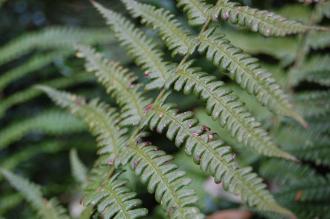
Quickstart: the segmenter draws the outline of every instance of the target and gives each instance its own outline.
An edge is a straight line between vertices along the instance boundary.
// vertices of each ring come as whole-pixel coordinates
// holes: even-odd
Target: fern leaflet
[[[142,22],[144,23],[151,24],[154,28],[159,30],[163,39],[171,50],[174,50],[174,53],[185,54],[190,54],[194,52],[196,46],[196,42],[195,38],[191,37],[188,31],[184,31],[179,23],[174,19],[174,15],[171,14],[167,11],[161,8],[157,9],[153,6],[139,3],[134,0],[122,0],[125,4],[128,9],[132,13],[134,17],[143,17]]]
[[[32,207],[38,212],[40,217],[46,219],[70,219],[66,214],[64,209],[58,204],[57,200],[53,199],[49,201],[45,200],[42,196],[41,190],[39,186],[33,184],[25,179],[6,170],[0,168],[0,171],[5,178],[9,181],[12,186],[22,194],[27,201],[31,203]]]
[[[241,6],[228,0],[218,0],[216,4],[213,9],[214,11],[213,17],[216,18],[220,16],[223,20],[228,20],[233,23],[245,26],[249,28],[253,31],[258,32],[266,36],[285,36],[291,34],[303,33],[313,29],[320,29],[317,27],[313,27],[305,25],[299,22],[287,19],[281,16],[268,11],[255,9],[245,6]]]
[[[112,40],[109,33],[102,29],[85,29],[62,27],[50,27],[38,32],[31,33],[25,34],[6,44],[4,47],[0,48],[0,65],[6,62],[8,62],[23,55],[36,48],[41,49],[51,49],[55,48],[64,49],[72,48],[72,45],[79,43],[91,44],[100,43],[111,42]]]
[[[142,31],[135,29],[133,25],[123,17],[115,12],[109,9],[104,8],[103,6],[95,2],[92,2],[97,9],[103,16],[106,20],[109,25],[111,25],[112,29],[115,33],[116,37],[121,41],[122,45],[127,47],[129,52],[145,70],[145,74],[151,79],[151,83],[147,84],[146,88],[149,89],[161,88],[169,76],[165,63],[160,62],[161,58],[159,51],[155,47],[157,46],[150,40],[145,37]]]
[[[156,199],[167,211],[168,215],[172,218],[180,219],[191,218],[197,219],[198,218],[203,218],[198,209],[192,206],[198,200],[193,190],[186,188],[186,186],[190,183],[190,179],[186,177],[184,172],[177,169],[176,165],[171,163],[172,157],[169,155],[153,146],[142,144],[136,145],[131,143],[123,152],[122,158],[124,163],[130,162],[132,168],[141,178],[142,182],[147,183],[148,191],[155,194]]]
[[[122,108],[122,115],[121,115],[123,119],[122,124],[125,125],[133,124],[134,125],[138,123],[144,115],[144,110],[145,106],[149,103],[149,100],[143,98],[139,89],[142,87],[134,83],[138,80],[126,69],[119,65],[118,63],[105,59],[101,54],[97,53],[92,49],[88,47],[79,46],[78,51],[78,55],[85,58],[87,62],[86,65],[86,69],[91,72],[94,72],[99,82],[104,85],[108,93],[116,99]]]
[[[64,92],[60,92],[48,87],[43,86],[39,86],[39,89],[43,90],[54,102],[61,106],[70,110],[74,114],[78,116],[85,121],[88,125],[93,135],[97,136],[99,151],[100,154],[106,154],[110,153],[107,162],[119,164],[114,158],[119,155],[120,148],[122,147],[125,141],[125,135],[127,131],[125,128],[119,129],[118,125],[120,121],[118,114],[116,113],[114,109],[111,109],[105,104],[96,99],[92,100],[88,103],[86,103],[85,99],[79,96],[69,94]]]
[[[27,134],[31,132],[41,132],[52,135],[67,134],[67,133],[78,132],[82,131],[85,128],[81,122],[77,119],[73,117],[69,114],[52,110],[50,110],[39,114],[39,115],[20,121],[13,123],[1,130],[0,135],[0,149],[6,148],[12,143],[19,140]]]
[[[86,195],[85,199],[88,205],[97,205],[97,210],[102,214],[104,218],[123,219],[132,219],[139,218],[147,214],[147,209],[139,208],[141,201],[136,198],[136,194],[132,192],[125,186],[126,182],[120,179],[119,180],[120,174],[115,174],[111,176],[112,172],[108,167],[96,167],[98,168],[93,168],[92,177],[91,176],[92,181],[88,183],[88,187],[85,189]]]

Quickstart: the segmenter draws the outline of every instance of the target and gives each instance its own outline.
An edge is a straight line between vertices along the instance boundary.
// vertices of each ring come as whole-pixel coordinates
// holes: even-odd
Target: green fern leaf
[[[131,166],[135,173],[141,177],[142,182],[147,183],[148,191],[155,194],[156,200],[166,209],[169,216],[176,219],[194,218],[203,218],[198,209],[193,206],[197,200],[197,198],[193,190],[186,188],[186,186],[190,183],[190,179],[186,177],[184,172],[177,169],[176,165],[171,163],[172,157],[164,152],[153,146],[146,146],[144,143],[139,145],[129,145],[123,152],[122,159],[125,164],[130,162]]]
[[[70,49],[73,51],[72,45],[79,43],[90,44],[112,42],[111,35],[110,33],[102,29],[85,29],[62,27],[49,27],[51,28],[46,28],[38,32],[29,33],[21,36],[6,44],[4,47],[0,48],[0,65],[6,62],[8,62],[21,56],[25,54],[34,49],[61,49],[65,50]]]
[[[122,109],[122,115],[121,115],[124,120],[122,122],[123,125],[128,125],[130,124],[137,125],[144,115],[144,108],[150,101],[143,97],[140,91],[141,86],[135,83],[137,79],[135,76],[126,69],[121,66],[118,63],[105,59],[101,54],[97,53],[92,49],[88,47],[78,46],[78,55],[85,58],[87,62],[86,65],[86,69],[91,72],[94,72],[99,82],[103,84],[107,90],[108,93],[117,100]]]
[[[328,48],[330,47],[330,34],[327,32],[312,32],[308,34],[306,38],[306,47],[310,48],[314,50],[316,50]]]
[[[289,77],[289,83],[293,86],[297,85],[299,82],[304,81],[318,83],[325,86],[330,86],[330,76],[329,78],[330,69],[329,65],[330,59],[330,55],[326,55],[322,56],[321,55],[318,55],[314,56],[308,60],[298,68],[295,68],[290,72]]]
[[[186,12],[188,17],[190,25],[202,25],[207,22],[208,19],[210,18],[213,6],[209,4],[208,4],[203,0],[178,0],[177,3],[178,7],[182,7],[184,12]]]
[[[302,115],[306,118],[311,118],[313,119],[329,115],[330,113],[330,101],[329,97],[330,95],[330,91],[326,90],[327,91],[315,91],[303,92],[296,95],[295,98],[297,108],[301,114]],[[310,123],[313,124],[313,122]]]
[[[14,174],[9,171],[0,168],[0,171],[4,177],[8,180],[11,185],[22,194],[27,201],[31,203],[32,207],[39,213],[40,218],[49,219],[68,219],[69,217],[65,214],[65,210],[61,207],[55,199],[48,201],[43,198],[40,187],[34,184],[19,176]]]
[[[178,147],[184,144],[186,153],[194,158],[194,161],[200,164],[202,170],[214,177],[215,181],[218,182],[222,181],[225,187],[231,192],[239,194],[244,202],[251,206],[256,206],[259,210],[277,212],[283,214],[289,215],[292,213],[278,205],[269,192],[265,191],[265,186],[260,178],[258,178],[256,174],[251,172],[251,168],[246,168],[240,169],[237,164],[233,159],[233,155],[230,151],[229,147],[225,146],[221,140],[215,140],[212,132],[204,132],[205,128],[197,124],[199,122],[191,116],[193,115],[188,112],[177,114],[173,107],[168,105],[159,106],[159,103],[155,103],[149,113],[147,123],[151,129],[157,129],[158,132],[166,131],[166,136],[171,140],[175,140],[175,143]]]
[[[323,19],[321,18],[330,18],[330,1],[324,0],[326,1],[320,1],[316,6],[313,14],[315,22],[319,22]]]
[[[87,180],[87,170],[86,168],[79,158],[76,150],[74,149],[73,148],[70,152],[70,162],[72,174],[73,175],[75,180],[80,183],[85,183]]]
[[[4,116],[5,112],[10,108],[16,105],[21,104],[39,96],[41,92],[37,90],[33,86],[20,91],[13,94],[8,97],[3,99],[0,103],[0,118]],[[44,83],[45,85],[57,88],[62,88],[74,85],[76,85],[79,83],[89,81],[93,79],[90,75],[84,74],[79,74],[69,77],[65,77],[52,80]]]
[[[316,134],[310,131],[303,130],[295,128],[296,129],[292,129],[292,127],[283,127],[276,136],[278,140],[284,148],[288,151],[293,154],[298,158],[302,160],[312,161],[317,164],[330,165],[330,149],[329,147],[330,139],[328,136],[317,133]]]
[[[161,8],[157,9],[153,6],[136,2],[135,0],[122,0],[125,4],[127,8],[132,14],[135,17],[142,17],[142,22],[152,25],[154,28],[159,30],[161,35],[163,39],[166,43],[168,47],[176,53],[183,54],[192,54],[196,48],[197,42],[195,38],[191,36],[189,32],[183,29],[178,21],[174,17],[174,16],[167,11]]]
[[[7,72],[2,74],[0,78],[0,91],[4,91],[2,90],[10,83],[22,77],[48,65],[55,59],[59,57],[63,57],[67,55],[69,53],[60,51],[56,51],[46,54],[39,55],[41,54],[36,55],[28,61],[22,65]]]
[[[302,180],[297,181],[291,185],[284,187],[284,189],[276,194],[280,201],[288,206],[297,213],[297,217],[302,218],[328,218],[328,206],[330,191],[329,183],[330,179],[330,175],[321,176],[317,175],[312,177],[306,177]]]
[[[307,178],[312,178],[317,175],[315,170],[308,166],[309,165],[304,165],[299,163],[295,163],[284,160],[278,160],[272,159],[262,164],[260,172],[261,175],[275,182],[281,184],[279,185],[287,186],[291,184],[292,183],[298,182]]]
[[[30,145],[26,145],[26,147],[18,151],[14,154],[4,159],[0,162],[0,166],[6,169],[7,170],[12,170],[17,166],[23,163],[33,159],[35,156],[44,153],[55,153],[65,148],[66,144],[62,144],[64,143],[54,140],[52,141],[42,141],[41,143]],[[2,179],[1,174],[0,176],[0,182]]]
[[[268,11],[251,8],[247,6],[241,6],[228,0],[218,0],[216,4],[213,9],[214,11],[213,17],[216,18],[220,16],[222,19],[230,21],[232,23],[237,24],[248,27],[253,31],[258,32],[266,36],[284,36],[292,34],[303,33],[313,29],[318,29],[317,27],[313,27],[305,25],[297,21],[289,20],[281,16],[274,13]]]
[[[126,182],[120,179],[119,178],[120,174],[116,174],[112,176],[109,176],[108,168],[103,168],[99,167],[93,170],[91,179],[92,179],[88,186],[85,190],[86,194],[85,200],[87,205],[97,205],[97,209],[100,214],[105,218],[122,219],[133,219],[142,217],[147,214],[147,209],[140,208],[141,200],[136,198],[136,194],[132,192],[125,186]]]
[[[272,141],[265,130],[261,126],[261,125],[243,106],[236,96],[232,95],[230,90],[224,87],[223,82],[219,81],[214,77],[202,72],[197,68],[191,68],[191,62],[185,64],[178,70],[176,75],[170,83],[174,83],[174,89],[180,91],[181,89],[185,93],[195,93],[207,102],[206,107],[213,119],[220,119],[220,123],[229,131],[232,136],[237,138],[238,141],[264,155],[271,156],[283,157],[287,159],[294,159],[292,156],[280,150]]]
[[[152,89],[159,88],[163,87],[165,82],[169,76],[167,73],[166,63],[160,62],[161,58],[161,54],[159,52],[156,48],[156,44],[154,43],[143,34],[143,32],[137,29],[128,21],[125,18],[109,9],[104,8],[103,6],[95,2],[92,2],[97,9],[103,16],[111,27],[114,32],[116,37],[120,40],[122,45],[128,48],[129,54],[134,57],[139,65],[141,65],[145,71],[145,73],[152,81],[146,85],[146,89]]]
[[[290,116],[294,118],[305,126],[306,125],[302,118],[293,110],[291,105],[289,102],[287,97],[270,73],[263,69],[257,64],[256,59],[251,57],[232,45],[229,41],[225,39],[223,35],[214,34],[212,29],[202,34],[200,38],[200,44],[198,50],[202,52],[206,51],[206,55],[209,60],[213,61],[214,64],[223,67],[229,71],[229,76],[237,82],[242,87],[255,96],[259,102],[273,110],[273,111],[282,115]]]
[[[262,69],[256,64],[256,60],[250,57],[231,45],[229,42],[221,37],[216,37],[212,34],[212,30],[208,31],[200,37],[200,42],[199,51],[202,52],[207,49],[207,57],[217,64],[229,69],[232,77],[252,94],[256,95],[259,101],[274,110],[274,111],[283,115],[291,116],[297,120],[305,126],[306,126],[305,122],[297,113],[292,110],[292,107],[284,93],[276,82],[271,76],[271,74]],[[167,33],[173,37],[172,40],[180,41],[183,46],[185,44],[180,37],[176,36],[174,31],[167,30],[167,26],[172,25],[169,23],[178,23],[171,20],[166,22],[166,19],[174,17],[168,12],[166,12],[161,9],[156,9],[152,6],[138,3],[132,0],[124,0],[128,9],[132,11],[134,16],[143,16],[143,22],[150,22],[155,28],[160,30],[161,34]],[[150,12],[150,17],[145,15]],[[181,29],[177,26],[178,31]],[[163,12],[156,12],[160,10]]]
[[[64,108],[68,108],[71,112],[79,117],[85,121],[88,125],[93,135],[97,136],[98,144],[100,149],[98,154],[106,154],[110,153],[110,156],[107,157],[107,162],[118,164],[120,163],[115,159],[119,154],[119,150],[123,145],[125,141],[124,135],[127,133],[127,129],[123,128],[119,129],[118,126],[120,122],[119,116],[114,109],[110,109],[107,105],[101,102],[96,99],[92,100],[88,103],[86,103],[85,99],[82,97],[63,92],[60,92],[48,87],[43,86],[39,86],[39,89],[43,90],[53,101]]]
[[[330,196],[330,175],[326,175],[325,177],[321,176],[316,176],[309,178],[305,178],[304,180],[298,181],[292,185],[288,186],[288,187],[283,189],[278,195],[280,195],[282,200],[283,199],[288,199],[304,202],[313,201],[317,202],[317,201],[321,202],[322,201],[328,201],[328,197]],[[298,200],[297,199],[297,192],[299,192],[300,190],[301,195]]]
[[[6,127],[1,130],[0,135],[0,149],[3,149],[7,147],[12,143],[19,140],[27,134],[33,132],[40,132],[52,135],[57,135],[83,131],[85,127],[79,120],[66,113],[50,110],[39,114],[39,115],[21,121],[15,122]]]

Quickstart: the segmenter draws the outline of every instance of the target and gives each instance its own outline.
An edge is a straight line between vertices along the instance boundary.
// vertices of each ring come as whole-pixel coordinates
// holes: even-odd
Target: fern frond
[[[325,90],[327,91],[314,91],[304,92],[296,94],[295,99],[297,108],[301,115],[302,115],[306,118],[315,118],[330,115],[330,101],[329,97],[330,95],[330,91]],[[313,124],[313,122],[310,123]]]
[[[175,90],[183,90],[184,93],[195,93],[201,97],[206,103],[206,107],[213,119],[220,119],[221,125],[225,127],[230,133],[234,137],[241,143],[253,149],[259,153],[264,155],[271,156],[283,157],[287,159],[293,159],[293,157],[285,152],[281,151],[272,141],[265,130],[261,126],[261,125],[244,107],[235,95],[231,94],[231,91],[227,88],[225,88],[223,82],[219,81],[215,77],[199,71],[200,69],[191,67],[191,62],[182,65],[175,76],[172,81]]]
[[[40,187],[19,176],[14,174],[9,171],[0,168],[0,171],[2,174],[16,190],[18,190],[23,196],[39,214],[41,218],[50,219],[68,219],[69,217],[65,214],[65,210],[61,207],[55,199],[48,201],[43,198]]]
[[[309,166],[298,163],[291,162],[284,160],[278,160],[272,159],[262,164],[260,171],[260,174],[266,178],[270,179],[284,186],[287,186],[293,183],[298,182],[307,178],[312,178],[317,175],[315,171],[315,170],[310,167]]]
[[[137,199],[135,193],[131,191],[125,186],[126,182],[120,179],[119,180],[120,174],[109,175],[109,168],[105,168],[97,167],[92,173],[91,182],[89,182],[88,186],[85,190],[86,194],[85,199],[87,205],[97,205],[97,209],[100,214],[105,218],[122,219],[133,219],[142,217],[147,215],[147,209],[143,208],[140,208],[141,200]]]
[[[282,128],[280,132],[276,136],[278,140],[284,148],[288,151],[293,154],[300,159],[314,162],[318,164],[330,165],[330,150],[329,146],[330,142],[330,138],[328,136],[322,135],[318,133],[316,134],[312,132],[304,130],[298,129],[292,129],[288,127],[286,128]]]
[[[62,27],[50,27],[36,32],[25,34],[15,39],[8,43],[0,49],[0,65],[4,63],[12,60],[19,57],[24,54],[35,49],[62,49],[69,50],[73,51],[73,45],[78,43],[87,44],[103,43],[112,41],[111,36],[106,30],[102,29],[85,29]]]
[[[159,88],[163,87],[165,82],[169,76],[167,70],[166,63],[158,61],[162,59],[161,55],[158,49],[156,49],[156,44],[145,36],[143,32],[136,28],[134,28],[133,24],[127,20],[119,14],[109,9],[104,8],[103,6],[95,2],[93,2],[94,5],[106,20],[108,25],[110,25],[116,36],[120,41],[123,46],[127,48],[130,55],[135,58],[138,64],[141,65],[145,72],[152,81],[146,85],[146,89],[152,89]]]
[[[143,97],[141,90],[141,85],[136,84],[137,78],[125,68],[120,65],[119,63],[107,60],[101,54],[97,53],[92,49],[88,47],[78,46],[78,52],[79,56],[84,57],[87,61],[86,65],[86,69],[91,72],[95,74],[99,82],[103,84],[109,94],[118,102],[122,109],[122,115],[121,115],[123,119],[122,124],[125,125],[133,124],[134,125],[138,124],[140,120],[144,117],[144,110],[145,106],[149,104],[150,101]]]
[[[19,140],[27,134],[33,132],[40,132],[52,135],[57,135],[83,131],[85,127],[79,120],[66,113],[50,110],[39,114],[36,116],[17,122],[13,123],[6,127],[1,130],[0,135],[0,149],[6,148],[12,143]]]
[[[329,197],[330,189],[329,185],[330,175],[322,176],[317,175],[312,177],[306,177],[305,179],[297,181],[294,184],[287,186],[281,191],[276,194],[281,201],[283,203],[295,212],[297,213],[297,218],[328,218],[328,213]]]
[[[193,218],[195,219],[203,217],[197,208],[193,206],[197,200],[197,198],[193,190],[187,188],[186,186],[190,183],[190,179],[186,177],[184,172],[177,169],[177,166],[171,163],[172,157],[154,146],[147,146],[144,144],[134,145],[129,146],[123,150],[122,160],[126,164],[130,162],[131,166],[135,173],[141,177],[142,182],[147,183],[148,191],[155,194],[156,199],[166,210],[168,215],[172,218],[178,219]]]
[[[202,25],[207,22],[208,18],[210,18],[213,6],[209,4],[208,4],[203,0],[178,0],[177,2],[178,7],[182,7],[183,9],[187,14],[189,21],[190,25]]]
[[[147,121],[151,129],[157,129],[158,132],[166,132],[166,136],[171,140],[174,140],[176,145],[179,146],[184,145],[186,153],[193,157],[194,161],[200,164],[202,170],[214,177],[215,182],[223,182],[225,187],[231,192],[239,194],[244,202],[251,206],[255,206],[259,209],[265,211],[272,211],[284,214],[290,214],[290,212],[278,205],[269,192],[265,191],[265,186],[260,178],[256,174],[251,172],[251,168],[246,168],[240,169],[237,164],[233,159],[234,155],[230,152],[230,148],[224,144],[221,140],[215,140],[212,132],[203,132],[205,128],[197,124],[199,122],[191,116],[193,115],[188,112],[177,114],[173,107],[168,105],[164,105],[162,106],[158,103],[153,105]]]
[[[250,54],[266,54],[274,57],[280,60],[285,64],[289,64],[293,62],[295,58],[298,47],[298,41],[294,38],[290,38],[286,37],[282,38],[266,38],[258,34],[252,33],[248,33],[244,34],[240,31],[236,31],[228,29],[224,30],[221,30],[225,35],[227,39],[230,39],[231,43],[235,46]]]
[[[299,202],[318,201],[324,201],[329,200],[330,192],[330,176],[328,175],[324,177],[322,176],[316,176],[308,178],[306,178],[303,180],[295,182],[294,184],[283,189],[278,195],[279,195],[284,199],[296,200]],[[300,192],[299,200],[297,200],[297,196],[297,192]]]
[[[42,153],[55,153],[61,150],[61,149],[65,148],[65,144],[62,143],[64,142],[54,141],[42,141],[41,143],[34,145],[27,145],[27,147],[20,150],[16,152],[10,156],[0,162],[0,166],[8,170],[12,170],[13,169],[18,165],[24,163],[25,161],[32,160],[34,156],[35,156]],[[0,176],[0,182],[2,179],[1,174]]]
[[[330,76],[329,78],[330,69],[329,65],[330,59],[330,55],[315,55],[304,63],[299,68],[295,68],[290,72],[289,77],[289,83],[294,86],[298,84],[299,82],[304,81],[318,83],[325,86],[330,86]]]
[[[315,50],[329,48],[330,46],[330,34],[327,32],[312,32],[308,34],[306,38],[306,45],[307,47]]]
[[[28,101],[39,96],[42,93],[33,87],[29,87],[29,88],[22,90],[11,95],[7,98],[3,99],[0,103],[0,118],[3,116],[8,109],[14,106]],[[62,88],[78,84],[79,83],[88,81],[93,79],[90,75],[84,74],[79,74],[68,77],[65,77],[52,80],[44,83],[46,85],[52,87],[58,88]]]
[[[70,152],[70,161],[71,171],[74,178],[77,182],[81,183],[85,183],[87,180],[87,170],[83,163],[82,162],[79,158],[76,150],[74,149],[73,148]]]
[[[281,115],[291,116],[301,123],[305,125],[305,123],[301,117],[292,109],[292,105],[289,103],[288,98],[276,82],[276,81],[269,72],[259,66],[256,59],[251,57],[232,45],[229,41],[225,39],[223,35],[219,35],[212,32],[215,30],[209,30],[200,36],[200,44],[198,50],[202,52],[206,51],[206,57],[215,64],[228,70],[229,72],[229,76],[233,79],[251,94],[255,95],[259,102]]]
[[[196,48],[197,42],[195,38],[191,36],[191,33],[184,29],[171,13],[161,8],[157,9],[157,8],[151,5],[139,3],[134,0],[122,0],[125,4],[127,8],[132,14],[135,17],[142,17],[142,22],[151,25],[160,32],[162,38],[170,49],[174,51],[174,53],[185,54],[192,54]]]
[[[214,18],[218,18],[220,16],[223,20],[227,20],[232,23],[237,24],[248,27],[252,31],[258,32],[266,36],[284,36],[292,34],[303,33],[313,29],[319,29],[316,27],[312,27],[293,20],[290,20],[274,13],[264,10],[260,10],[248,7],[249,6],[240,6],[239,4],[232,2],[228,0],[218,0],[216,4],[213,9],[214,10],[213,15]]]
[[[125,141],[124,135],[127,133],[127,129],[123,128],[119,129],[118,126],[120,122],[119,116],[114,109],[111,109],[105,104],[96,99],[92,100],[87,103],[85,99],[82,97],[70,94],[65,92],[61,92],[48,87],[43,86],[39,86],[39,89],[43,90],[55,103],[62,107],[69,109],[71,113],[75,115],[84,120],[85,123],[88,124],[89,128],[93,135],[97,136],[98,146],[100,149],[98,154],[105,154],[110,153],[110,156],[108,158],[108,162],[119,164],[115,159],[119,154],[119,150],[123,145]]]
[[[316,18],[314,18],[316,22],[322,20],[322,18],[327,17],[325,18],[330,18],[330,2],[326,0],[324,1],[322,1],[318,2],[318,3],[315,8],[313,16]]]
[[[13,69],[7,72],[2,74],[0,78],[0,91],[2,91],[7,85],[15,80],[33,72],[46,66],[50,64],[56,58],[65,56],[69,53],[61,51],[60,51],[54,51],[56,52],[51,52],[47,54],[41,54],[43,55],[38,54],[25,63],[16,68]]]

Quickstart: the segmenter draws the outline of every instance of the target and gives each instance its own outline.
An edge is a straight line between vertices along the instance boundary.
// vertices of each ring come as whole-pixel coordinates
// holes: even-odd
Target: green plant
[[[101,215],[106,218],[134,218],[147,217],[148,211],[138,195],[132,191],[134,187],[128,183],[127,174],[134,172],[160,205],[169,218],[204,218],[205,209],[200,209],[195,185],[190,178],[210,176],[232,194],[237,194],[241,204],[265,217],[286,218],[308,218],[315,217],[326,218],[325,206],[329,203],[329,177],[316,172],[305,164],[300,164],[297,160],[309,161],[316,165],[329,166],[329,127],[328,90],[296,92],[295,88],[301,81],[317,83],[327,87],[327,73],[329,69],[326,64],[328,57],[310,49],[328,48],[326,33],[314,31],[329,31],[317,25],[323,16],[329,16],[323,9],[329,4],[322,1],[310,15],[310,20],[306,25],[267,11],[262,11],[225,0],[218,0],[215,4],[194,0],[178,0],[178,7],[187,13],[189,24],[197,27],[193,29],[182,24],[175,15],[165,9],[131,0],[121,0],[131,15],[158,33],[162,40],[157,42],[136,25],[122,15],[95,2],[92,3],[109,25],[114,36],[126,50],[136,65],[142,69],[146,80],[142,80],[133,73],[135,69],[111,60],[83,42],[75,44],[76,56],[85,60],[86,71],[93,73],[98,81],[104,86],[113,103],[109,104],[99,98],[90,98],[65,92],[43,85],[37,85],[37,92],[43,91],[58,105],[68,110],[87,124],[91,133],[96,137],[98,157],[87,178],[86,171],[75,152],[71,152],[71,162],[74,175],[84,193],[83,202],[86,208],[81,217],[88,218]],[[292,57],[273,68],[278,74],[271,74],[267,66],[231,43],[222,32],[235,33],[218,25],[219,19],[252,30],[265,36],[276,37],[301,33],[300,43],[296,46],[297,54],[290,50],[279,53],[275,50],[266,50],[273,57]],[[65,133],[82,126],[73,122],[58,128],[58,121],[44,120],[41,115],[26,125],[14,125],[3,132],[5,137],[0,140],[0,148],[8,145],[33,127],[51,133],[60,131]],[[199,170],[190,170],[177,165],[173,158],[178,155],[168,155],[169,148],[154,145],[148,141],[153,133],[161,133],[178,148],[183,150],[189,159],[199,166]],[[45,206],[37,205],[29,196],[41,193],[24,185],[17,184],[18,178],[3,170],[4,176],[41,212]],[[273,194],[254,170],[257,169],[255,159],[261,164],[260,173],[271,182],[270,186],[280,186],[280,191]],[[196,105],[190,104],[189,108],[198,109],[196,114],[180,104],[175,104],[191,94],[195,95]],[[323,34],[318,44],[309,39],[316,34]],[[221,77],[208,72],[220,70]],[[279,38],[267,41],[270,46]],[[246,40],[259,39],[256,34]],[[162,45],[171,51],[170,57]],[[294,93],[290,94],[286,88],[292,89]],[[288,75],[282,73],[289,68]],[[229,79],[239,86],[232,85]]]

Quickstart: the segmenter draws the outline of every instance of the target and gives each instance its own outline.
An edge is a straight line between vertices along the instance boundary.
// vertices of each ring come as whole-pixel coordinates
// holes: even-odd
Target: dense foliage
[[[239,215],[230,218],[329,218],[328,210],[330,203],[330,101],[329,96],[330,76],[329,57],[330,39],[329,21],[330,2],[326,0],[314,2],[255,1],[203,0],[150,1],[123,0],[106,2],[58,2],[0,1],[2,29],[15,29],[16,33],[4,33],[0,50],[0,89],[1,93],[0,112],[0,218],[149,218],[224,218],[226,213]],[[62,12],[69,9],[69,15]],[[21,17],[16,20],[17,12]]]

